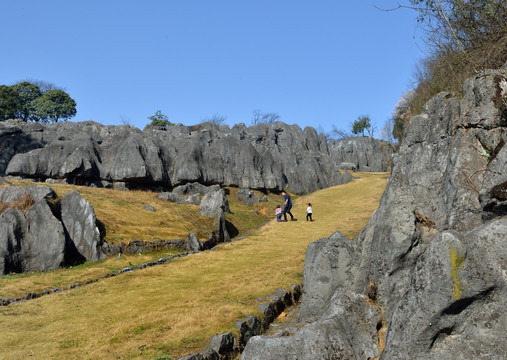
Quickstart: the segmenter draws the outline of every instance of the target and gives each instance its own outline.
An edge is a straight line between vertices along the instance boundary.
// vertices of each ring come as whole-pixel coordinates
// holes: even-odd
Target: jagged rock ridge
[[[170,188],[194,182],[209,185],[234,186],[244,188],[280,191],[286,189],[298,194],[344,183],[351,179],[348,173],[341,174],[337,165],[345,159],[357,163],[359,170],[386,171],[389,152],[374,155],[380,147],[377,140],[358,140],[362,146],[345,146],[347,153],[352,150],[366,152],[355,159],[343,155],[339,144],[333,143],[334,150],[330,150],[324,136],[319,136],[311,126],[302,130],[296,125],[289,125],[279,122],[269,125],[262,124],[250,127],[240,123],[231,129],[227,126],[208,123],[192,126],[176,125],[161,129],[148,126],[144,131],[128,126],[104,126],[90,121],[77,123],[68,122],[46,125],[8,121],[0,123],[0,173],[43,180],[57,179],[76,184],[103,186],[111,186],[113,182],[125,183],[130,187],[163,187]]]
[[[441,93],[427,103],[425,113],[412,118],[387,187],[379,205],[367,225],[355,240],[346,239],[338,232],[329,238],[319,240],[309,246],[305,260],[303,296],[300,321],[308,324],[291,337],[252,337],[246,347],[241,359],[375,359],[505,359],[507,352],[506,270],[507,258],[507,146],[507,63],[502,70],[482,72],[464,84],[462,100],[448,93]]]

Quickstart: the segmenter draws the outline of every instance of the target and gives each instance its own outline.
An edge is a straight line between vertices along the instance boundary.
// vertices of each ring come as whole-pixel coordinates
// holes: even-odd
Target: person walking
[[[311,203],[307,203],[306,216],[306,220],[308,223],[309,219],[311,223],[312,221],[313,223],[312,214],[313,211],[312,210]]]
[[[294,217],[290,211],[292,207],[292,202],[289,194],[287,194],[284,190],[281,194],[284,198],[285,202],[284,203],[284,207],[283,211],[284,221],[287,221],[287,213],[290,215],[291,219],[291,221],[295,221],[295,219]]]

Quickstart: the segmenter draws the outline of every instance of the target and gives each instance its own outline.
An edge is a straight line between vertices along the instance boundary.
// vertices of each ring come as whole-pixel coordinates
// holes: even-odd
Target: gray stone
[[[258,202],[260,201],[260,197],[255,194],[252,190],[244,188],[242,188],[237,192],[235,196],[236,198],[244,203],[248,206],[252,206],[254,202]]]
[[[258,309],[264,316],[262,323],[263,329],[267,329],[272,322],[282,313],[285,308],[285,304],[282,300],[278,298],[271,301],[267,303],[264,303],[258,306]]]
[[[222,356],[226,356],[232,354],[234,351],[234,347],[235,339],[234,335],[230,332],[226,333],[220,334],[211,338],[209,347],[213,350],[218,354]]]
[[[179,195],[190,195],[197,194],[204,195],[211,190],[214,190],[219,186],[217,185],[210,187],[208,187],[197,182],[193,182],[195,183],[189,183],[176,187],[173,191],[173,193],[175,193]]]
[[[155,212],[155,208],[153,206],[146,204],[142,206],[144,207],[143,208],[148,211],[153,212]]]
[[[261,331],[261,320],[256,316],[250,316],[242,320],[234,322],[236,326],[240,332],[240,337],[239,341],[241,346],[247,344],[251,337],[254,336],[259,335]]]
[[[198,193],[192,194],[188,196],[181,195],[177,193],[173,192],[161,192],[157,197],[157,198],[171,202],[182,204],[186,204],[184,203],[190,204],[199,205],[201,201],[200,198],[200,194]]]
[[[304,277],[303,281],[304,285],[303,299],[300,312],[300,320],[304,322],[314,321],[321,317],[326,305],[330,300],[337,288],[347,288],[352,280],[352,273],[355,266],[353,245],[352,247],[352,241],[337,232],[329,238],[316,241],[310,244],[307,249],[304,265]]]
[[[348,162],[343,162],[338,165],[338,168],[344,170],[357,171],[358,168],[357,164],[352,163]]]
[[[96,261],[106,258],[102,253],[102,241],[100,236],[100,232],[96,224],[96,218],[94,210],[90,203],[83,198],[77,191],[70,191],[64,195],[61,201],[61,214],[63,224],[69,237],[66,250],[67,256],[72,256],[71,252],[76,251],[75,257],[83,257],[86,261]]]
[[[37,202],[43,199],[56,199],[56,193],[52,189],[47,186],[41,185],[30,185],[26,187],[17,187],[13,186],[1,188],[0,191],[0,202],[10,203],[17,200],[21,198],[27,194],[29,194],[34,202]]]
[[[224,189],[218,189],[215,191],[209,192],[205,195],[201,201],[199,209],[200,216],[201,215],[216,217],[219,217],[222,212],[230,212],[228,200],[225,193]]]
[[[66,240],[64,229],[61,222],[54,216],[46,200],[42,199],[36,203],[32,208],[27,211],[26,215],[28,230],[24,239],[26,246],[26,269],[23,271],[45,271],[51,269],[57,269],[63,264],[64,260]]]
[[[189,251],[196,252],[204,250],[202,242],[200,241],[194,233],[189,232],[187,238],[187,250]]]
[[[26,228],[26,220],[22,212],[16,209],[9,208],[0,214],[0,276],[13,272],[18,273],[23,271],[26,267],[26,262],[24,254],[26,250],[24,240]]]
[[[180,360],[219,360],[220,358],[218,354],[212,349],[205,349],[190,355],[184,357],[179,359]]]

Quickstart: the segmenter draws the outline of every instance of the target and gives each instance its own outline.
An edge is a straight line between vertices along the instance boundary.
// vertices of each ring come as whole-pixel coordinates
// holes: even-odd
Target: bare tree
[[[253,110],[252,112],[252,116],[251,125],[264,124],[272,124],[280,118],[280,116],[276,113],[264,113],[260,110]]]
[[[394,145],[394,141],[395,141],[393,133],[394,125],[394,117],[389,117],[385,122],[383,127],[380,129],[379,134],[380,138],[387,141],[389,143],[393,145]]]
[[[122,125],[131,125],[131,119],[126,116],[122,114],[121,113],[120,118]]]
[[[334,126],[333,126],[329,136],[331,140],[342,140],[347,139],[353,137],[353,134],[342,129],[338,129]]]
[[[203,118],[202,121],[203,122],[210,122],[214,123],[218,125],[222,125],[226,121],[227,117],[225,116],[223,116],[217,113],[216,113],[212,116],[207,118]]]

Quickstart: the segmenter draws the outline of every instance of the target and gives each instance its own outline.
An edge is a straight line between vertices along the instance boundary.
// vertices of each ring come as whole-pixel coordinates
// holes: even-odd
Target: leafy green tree
[[[157,110],[155,114],[147,118],[152,121],[149,123],[153,126],[156,126],[167,127],[175,124],[170,122],[167,116],[163,114],[161,110]]]
[[[17,114],[17,109],[19,102],[19,96],[16,90],[9,86],[4,85],[0,85],[0,121],[15,118]]]
[[[56,122],[60,119],[68,119],[76,115],[76,102],[63,90],[55,89],[57,90],[49,90],[39,97],[30,102],[30,106],[32,110],[31,115],[35,121],[39,121],[47,122],[51,121]]]
[[[24,120],[22,121],[36,120],[32,118],[34,111],[32,107],[32,101],[42,96],[42,92],[38,86],[26,81],[24,81],[19,83],[12,86],[12,87],[18,94],[17,104],[15,117]]]
[[[354,122],[352,126],[352,133],[357,135],[358,134],[362,134],[363,137],[365,131],[370,129],[371,127],[371,121],[369,116],[365,115],[361,116],[359,116]]]

